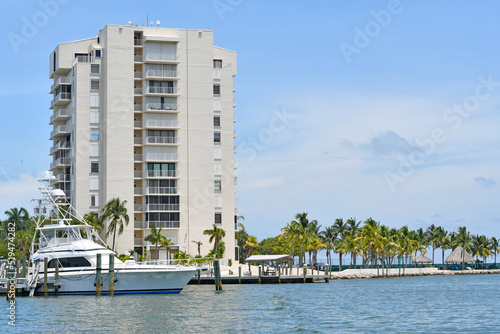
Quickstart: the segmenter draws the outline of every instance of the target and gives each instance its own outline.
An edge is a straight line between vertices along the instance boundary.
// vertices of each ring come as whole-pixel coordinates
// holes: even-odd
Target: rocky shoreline
[[[358,279],[381,278],[404,277],[429,276],[444,275],[475,275],[496,274],[500,274],[500,269],[455,270],[439,270],[436,268],[405,268],[403,275],[403,269],[389,269],[389,274],[385,270],[379,269],[378,274],[376,269],[362,269],[354,270],[350,269],[335,273],[332,273],[330,279]]]

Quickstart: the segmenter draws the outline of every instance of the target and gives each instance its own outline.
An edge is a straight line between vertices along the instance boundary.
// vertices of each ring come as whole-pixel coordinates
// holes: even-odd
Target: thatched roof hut
[[[431,263],[433,262],[432,259],[431,259],[424,255],[421,255],[416,258],[415,257],[414,263]]]
[[[463,263],[461,262],[470,263],[474,263],[475,259],[464,249],[460,246],[457,246],[450,255],[446,258],[445,262],[448,263]]]

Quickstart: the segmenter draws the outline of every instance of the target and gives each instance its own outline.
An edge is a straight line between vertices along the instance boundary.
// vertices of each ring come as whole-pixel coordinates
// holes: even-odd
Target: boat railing
[[[213,262],[212,258],[191,258],[187,259],[160,260],[154,260],[138,262],[132,261],[125,261],[124,266],[119,268],[115,268],[116,272],[117,271],[124,269],[151,270],[163,268],[165,267],[171,269],[194,268],[201,269],[213,266]],[[227,265],[228,261],[223,259],[222,265]]]

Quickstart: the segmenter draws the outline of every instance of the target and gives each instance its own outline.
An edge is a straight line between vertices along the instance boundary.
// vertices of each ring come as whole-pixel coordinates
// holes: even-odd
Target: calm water
[[[75,296],[17,298],[17,318],[15,331],[4,319],[0,325],[0,332],[28,332],[51,333],[59,332],[176,333],[284,333],[403,332],[412,333],[461,332],[500,333],[500,275],[481,275],[477,276],[449,276],[333,281],[329,283],[274,285],[225,285],[223,292],[217,294],[212,286],[188,286],[180,295],[136,295],[111,297]],[[6,314],[7,302],[2,297],[2,319]]]

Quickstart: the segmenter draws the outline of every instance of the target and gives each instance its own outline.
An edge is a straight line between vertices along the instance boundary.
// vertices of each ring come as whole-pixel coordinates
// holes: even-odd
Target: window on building
[[[214,183],[214,191],[219,192],[221,191],[221,181],[219,180],[215,180]]]
[[[216,224],[222,224],[222,213],[215,213],[214,222]]]
[[[100,96],[98,95],[90,95],[90,107],[95,108],[101,107],[100,106]]]
[[[99,124],[100,122],[100,112],[96,111],[91,111],[89,116],[91,125],[92,124]]]
[[[213,62],[214,68],[217,69],[221,69],[222,67],[222,60],[220,59],[214,59]]]
[[[90,172],[93,173],[99,173],[99,162],[91,162],[90,168]]]
[[[220,143],[221,141],[221,133],[219,132],[214,132],[214,143]]]
[[[99,90],[100,88],[100,81],[98,80],[91,80],[91,90]]]
[[[99,190],[99,178],[90,178],[89,181],[89,190],[95,190],[95,191]]]
[[[89,147],[89,155],[92,157],[98,157],[99,155],[99,145],[97,144],[90,144]]]
[[[99,58],[102,57],[102,50],[95,50],[95,57]]]
[[[90,129],[90,140],[99,140],[99,129]]]
[[[90,204],[89,202],[90,207],[97,207],[99,202],[99,195],[97,194],[91,194],[90,197]]]
[[[214,84],[213,87],[213,94],[216,95],[220,95],[220,84]]]
[[[99,74],[100,72],[100,65],[98,64],[91,64],[91,69],[90,73],[93,74]]]
[[[213,121],[213,125],[216,127],[220,127],[220,116],[214,116]]]

